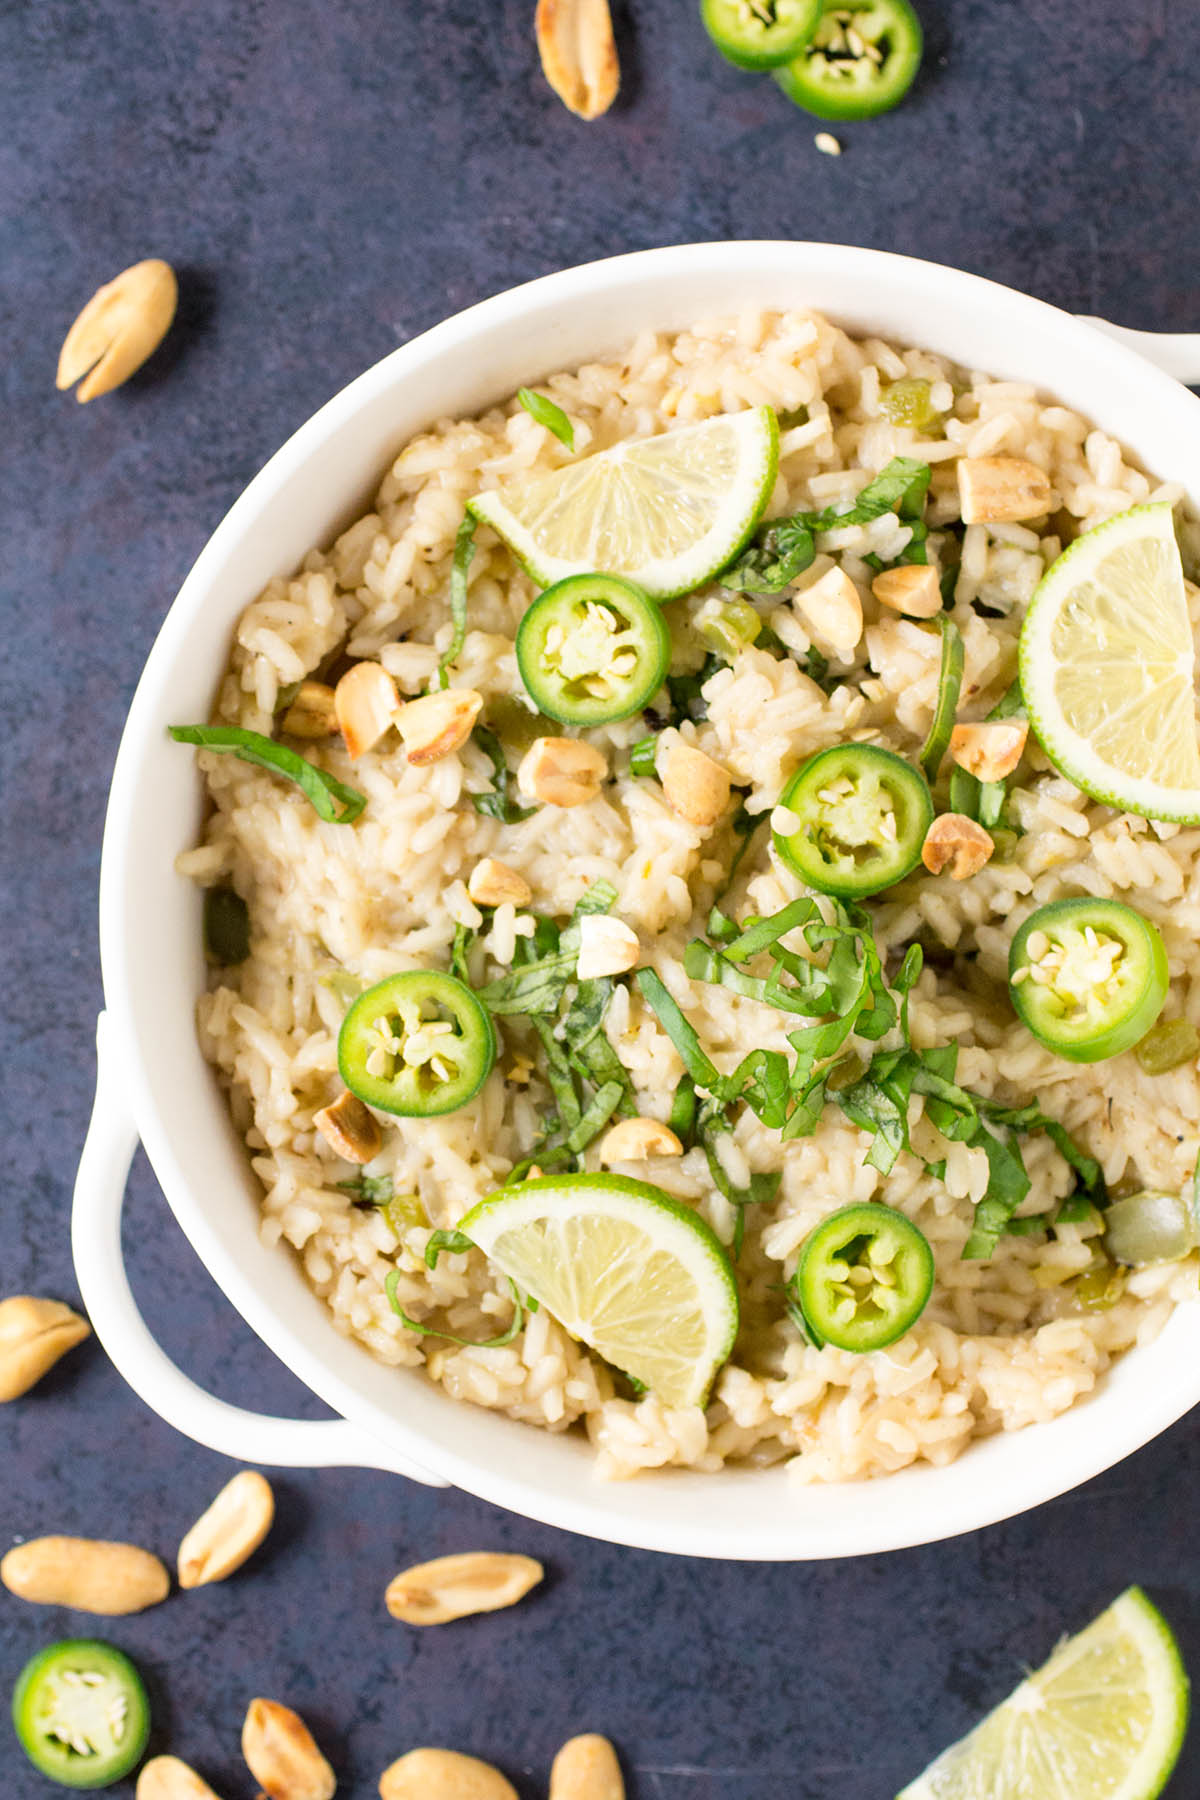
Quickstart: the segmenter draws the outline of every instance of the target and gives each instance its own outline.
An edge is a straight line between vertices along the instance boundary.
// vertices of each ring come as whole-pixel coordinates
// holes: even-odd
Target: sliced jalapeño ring
[[[805,1240],[789,1288],[813,1340],[859,1354],[887,1347],[911,1328],[926,1306],[934,1284],[934,1257],[925,1235],[902,1213],[879,1203],[859,1203],[843,1207],[820,1222]]]
[[[78,1790],[94,1790],[112,1785],[133,1770],[144,1752],[151,1728],[147,1693],[137,1668],[123,1652],[102,1640],[72,1639],[51,1644],[31,1658],[19,1675],[13,1695],[12,1716],[18,1738],[33,1766],[55,1783]]]
[[[772,68],[794,59],[813,35],[822,15],[822,0],[700,0],[702,21],[714,45],[728,61],[741,68],[753,70]]]
[[[640,711],[663,684],[671,657],[671,637],[660,607],[634,584],[618,576],[590,572],[564,578],[541,593],[522,616],[514,644],[522,682],[540,712],[558,721],[586,728],[619,721]]]
[[[898,882],[919,865],[924,840],[935,815],[932,797],[924,777],[898,755],[877,746],[846,743],[814,754],[792,777],[782,792],[777,810],[792,816],[787,829],[774,828],[774,844],[782,860],[807,884],[821,892],[848,898],[870,896]]]
[[[1115,900],[1084,897],[1054,901],[1034,911],[1015,934],[1009,954],[1009,983],[1015,1009],[1026,1026],[1041,1043],[1068,1061],[1095,1062],[1115,1056],[1139,1042],[1155,1023],[1166,999],[1169,983],[1167,952],[1157,927],[1131,907]]]
[[[864,4],[839,4],[837,0],[825,0],[823,15],[811,39],[793,59],[775,71],[775,78],[792,102],[820,118],[835,121],[868,118],[885,112],[897,105],[914,82],[922,58],[923,38],[920,23],[908,0],[870,0]]]
[[[346,1087],[367,1105],[397,1115],[415,1117],[442,1115],[459,1109],[477,1093],[491,1071],[496,1055],[496,1037],[489,1013],[467,985],[445,972],[417,970],[390,976],[361,994],[347,1010],[338,1038],[338,1070]]]

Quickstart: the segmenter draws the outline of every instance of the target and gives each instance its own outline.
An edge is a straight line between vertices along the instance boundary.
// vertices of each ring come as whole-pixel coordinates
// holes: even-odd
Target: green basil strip
[[[366,795],[342,783],[292,750],[259,733],[236,727],[204,726],[169,726],[168,733],[176,741],[235,755],[237,759],[282,775],[296,784],[307,797],[320,817],[327,822],[349,824],[360,816],[366,805]]]
[[[669,1127],[678,1137],[687,1149],[695,1127],[697,1112],[697,1101],[695,1084],[690,1076],[686,1074],[680,1078],[675,1090],[667,1123]]]
[[[488,727],[476,726],[472,734],[472,739],[489,759],[492,765],[493,792],[470,795],[476,813],[493,818],[504,824],[516,824],[532,816],[537,807],[522,807],[511,795],[515,777],[508,765],[504,750],[497,736]]]
[[[551,432],[570,452],[574,452],[574,428],[566,413],[550,398],[522,386],[517,393],[517,399],[522,408],[538,423]]]
[[[1015,679],[998,702],[987,715],[988,721],[1001,720],[1015,717],[1023,719],[1027,716],[1019,679]]]
[[[720,1088],[721,1078],[718,1070],[702,1049],[699,1038],[658,975],[654,970],[644,968],[637,971],[634,978],[643,998],[657,1018],[684,1064],[685,1069],[697,1087],[710,1091]]]
[[[448,685],[448,670],[462,650],[466,635],[468,610],[468,575],[475,548],[474,540],[477,522],[469,512],[463,518],[456,536],[450,579],[449,600],[453,629],[450,643],[440,660],[433,685],[437,689],[445,689]]]
[[[910,561],[925,561],[923,511],[931,474],[929,465],[910,458],[896,457],[860,492],[852,506],[843,512],[832,506],[815,513],[800,513],[772,521],[760,527],[749,550],[720,578],[722,586],[752,593],[775,595],[811,565],[815,552],[814,536],[821,532],[870,521],[891,510],[913,527]]]
[[[582,1114],[578,1123],[566,1138],[566,1147],[577,1155],[606,1127],[625,1095],[624,1083],[613,1081],[606,1083],[598,1089]]]
[[[652,735],[641,739],[632,746],[630,752],[630,774],[637,778],[654,778],[657,772],[656,763],[658,744],[658,735]]]
[[[514,1308],[513,1318],[504,1332],[484,1340],[470,1340],[448,1331],[430,1327],[408,1315],[398,1301],[397,1289],[400,1278],[400,1270],[392,1270],[385,1280],[385,1290],[390,1307],[401,1320],[407,1329],[423,1336],[437,1337],[466,1347],[487,1348],[500,1348],[512,1343],[525,1324],[525,1305],[514,1283],[508,1281]]]
[[[961,634],[952,619],[942,614],[937,621],[942,637],[941,658],[936,705],[928,736],[920,752],[919,761],[928,781],[932,784],[936,779],[949,744],[954,724],[964,669],[964,652]]]
[[[465,1234],[457,1230],[437,1229],[431,1233],[425,1248],[424,1259],[430,1270],[435,1269],[440,1253],[455,1254],[464,1254],[475,1248],[473,1241]]]
[[[394,1197],[393,1178],[389,1175],[374,1177],[364,1174],[353,1180],[336,1183],[339,1190],[350,1194],[355,1204],[376,1207],[386,1206]]]

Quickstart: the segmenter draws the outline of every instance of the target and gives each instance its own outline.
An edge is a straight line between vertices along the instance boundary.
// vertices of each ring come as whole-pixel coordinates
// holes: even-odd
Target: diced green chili
[[[1144,1071],[1151,1075],[1160,1075],[1195,1060],[1200,1053],[1200,1034],[1190,1020],[1177,1018],[1169,1020],[1161,1020],[1134,1046],[1134,1055]]]

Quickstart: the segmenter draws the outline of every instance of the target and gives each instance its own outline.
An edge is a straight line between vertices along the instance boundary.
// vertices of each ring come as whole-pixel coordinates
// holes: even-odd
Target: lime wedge
[[[497,531],[532,577],[543,587],[578,572],[601,572],[623,576],[660,601],[690,592],[726,566],[748,541],[770,498],[778,469],[778,425],[774,410],[763,405],[648,438],[627,440],[554,471],[475,496],[469,503],[471,514]]]
[[[1170,1627],[1140,1589],[1132,1586],[1088,1627],[1064,1643],[970,1734],[948,1749],[899,1795],[899,1800],[1155,1800],[1177,1761],[1187,1721],[1189,1684]]]
[[[617,1176],[588,1174],[534,1179],[489,1195],[462,1219],[459,1227],[508,1278],[537,1300],[567,1329],[670,1406],[703,1405],[717,1370],[730,1354],[739,1322],[737,1291],[730,1261],[715,1235],[699,1217],[650,1184]]]
[[[1036,590],[1020,636],[1020,678],[1032,727],[1054,765],[1092,798],[1147,817],[1200,824],[1200,751],[1197,744],[1193,637],[1170,505],[1157,504],[1134,508],[1083,535],[1056,560]]]

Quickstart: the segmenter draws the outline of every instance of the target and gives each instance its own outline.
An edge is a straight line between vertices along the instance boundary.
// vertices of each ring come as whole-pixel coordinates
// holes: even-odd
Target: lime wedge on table
[[[718,1367],[730,1354],[738,1326],[738,1300],[732,1268],[718,1239],[697,1215],[649,1184],[617,1176],[581,1175],[534,1179],[489,1195],[464,1217],[459,1226],[504,1274],[543,1305],[572,1336],[582,1340],[670,1406],[703,1404]]]
[[[1194,692],[1194,645],[1171,507],[1157,504],[1131,509],[1082,536],[1057,559],[1036,590],[1020,636],[1020,682],[1033,729],[1056,767],[1095,799],[1144,816],[1200,824],[1200,768]]]
[[[1187,1721],[1188,1683],[1175,1640],[1164,1619],[1139,1588],[1131,1587],[1088,1627],[1067,1641],[967,1736],[948,1749],[899,1795],[899,1800],[1155,1800],[1175,1766]]]
[[[591,571],[621,575],[661,601],[691,591],[725,567],[746,543],[770,499],[778,469],[778,426],[774,410],[764,406],[726,415],[652,437],[626,440],[554,471],[475,496],[468,505],[473,516],[495,529],[534,579],[544,586],[570,575]]]

